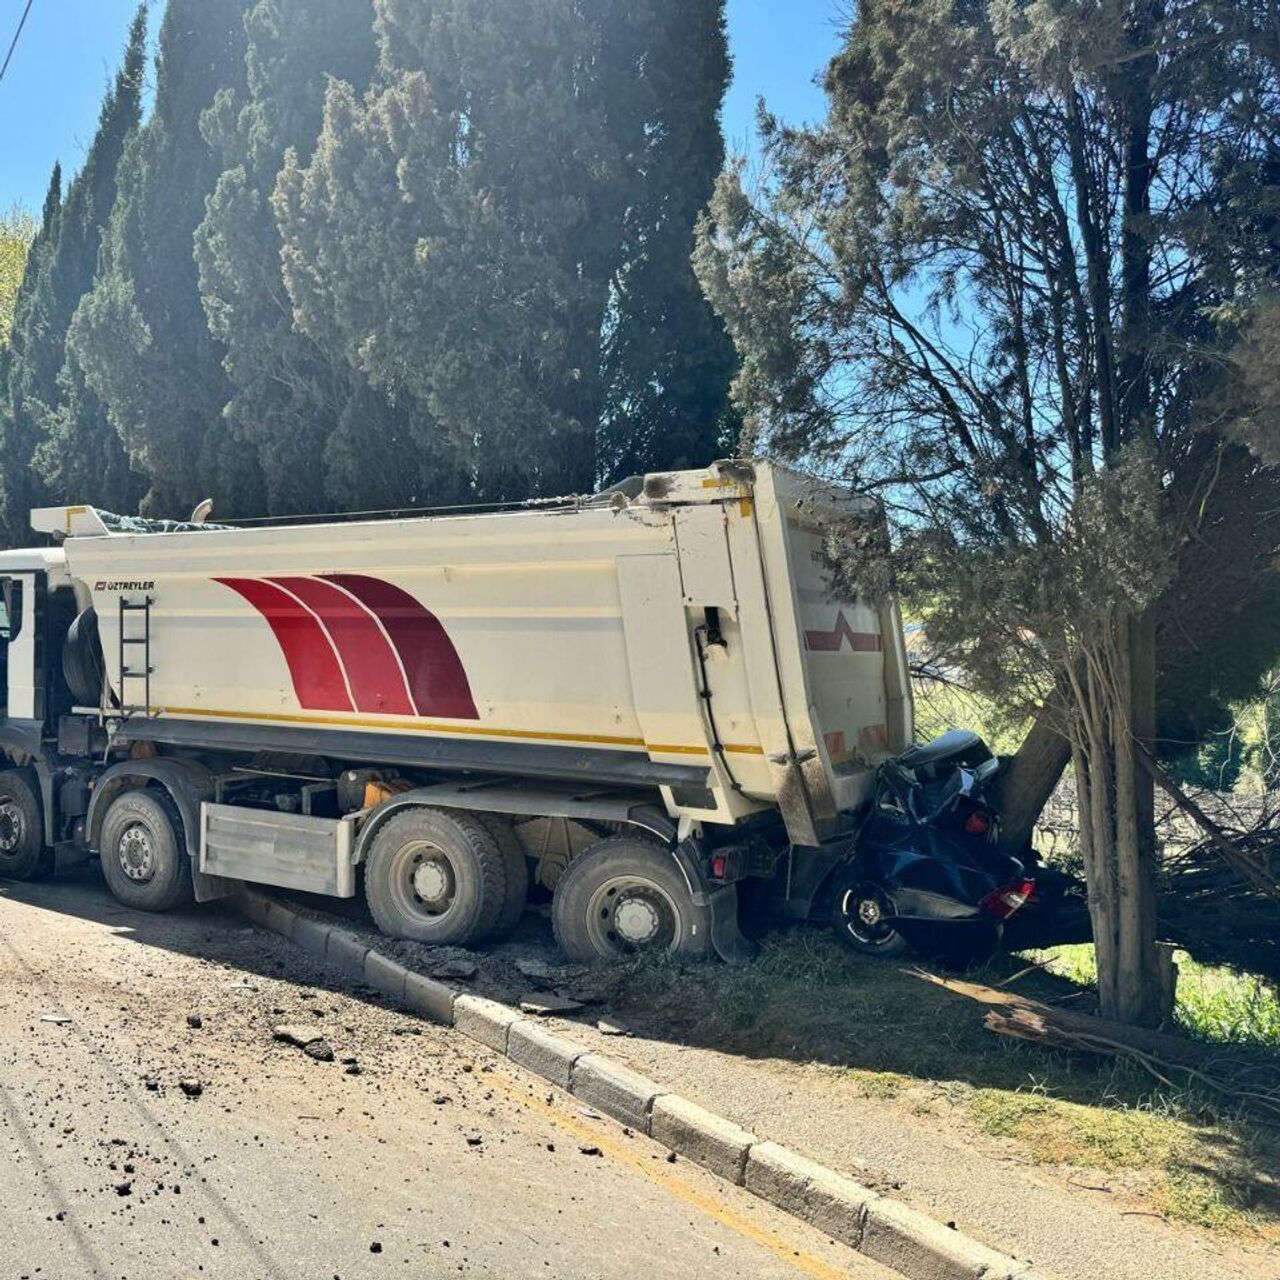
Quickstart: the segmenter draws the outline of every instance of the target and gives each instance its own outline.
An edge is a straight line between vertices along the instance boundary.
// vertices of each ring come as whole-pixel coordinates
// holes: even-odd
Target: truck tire
[[[506,870],[503,855],[488,828],[472,814],[424,807],[402,811],[390,818],[374,837],[365,870],[365,899],[380,930],[388,936],[435,945],[466,945],[480,940],[492,931],[506,902]]]
[[[503,858],[506,881],[505,899],[489,936],[498,939],[508,936],[520,921],[526,908],[529,884],[529,868],[523,845],[508,818],[495,814],[475,814],[476,819],[484,825],[494,840]]]
[[[54,866],[54,851],[46,847],[42,812],[37,783],[30,771],[23,769],[11,769],[0,773],[0,877],[17,880],[35,880],[51,874]]]
[[[709,908],[696,905],[684,876],[670,851],[653,841],[632,835],[616,835],[593,844],[572,861],[558,883],[552,901],[552,924],[558,945],[573,962],[585,963],[647,951],[661,951],[684,958],[704,958],[711,949],[711,922]]]
[[[111,894],[124,906],[150,912],[163,912],[193,900],[191,857],[186,848],[181,819],[167,795],[155,789],[137,789],[124,792],[112,802],[103,821],[99,843],[99,854],[104,877]]]

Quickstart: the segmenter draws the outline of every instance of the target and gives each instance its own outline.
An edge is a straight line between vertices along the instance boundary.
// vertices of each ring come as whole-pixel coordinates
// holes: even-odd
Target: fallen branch
[[[1158,786],[1168,795],[1178,809],[1186,814],[1206,835],[1214,848],[1229,866],[1256,888],[1274,898],[1280,899],[1280,881],[1267,868],[1249,857],[1231,841],[1225,832],[1167,773],[1141,743],[1135,742],[1138,758]]]
[[[1139,1065],[1166,1088],[1196,1085],[1272,1124],[1280,1125],[1280,1060],[1243,1061],[1237,1050],[1229,1056],[1217,1048],[1169,1034],[1130,1026],[1090,1015],[1054,1007],[1007,990],[941,976],[922,970],[912,970],[917,977],[989,1007],[983,1026],[996,1033],[1050,1048],[1124,1058]]]

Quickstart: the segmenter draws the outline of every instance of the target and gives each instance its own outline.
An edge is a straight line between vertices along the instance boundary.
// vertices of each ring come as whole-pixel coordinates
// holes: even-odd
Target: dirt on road
[[[888,1280],[889,1273],[687,1163],[670,1164],[659,1146],[581,1107],[452,1031],[406,1018],[365,989],[349,986],[285,942],[214,906],[155,918],[122,909],[89,872],[77,883],[0,886],[0,1277],[171,1279],[196,1276],[344,1280],[393,1274],[513,1277],[740,1277]]]

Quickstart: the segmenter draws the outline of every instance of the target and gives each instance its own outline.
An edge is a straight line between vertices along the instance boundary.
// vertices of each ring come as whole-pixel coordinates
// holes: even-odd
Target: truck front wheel
[[[493,930],[506,901],[506,872],[503,855],[488,828],[468,813],[422,808],[403,811],[390,818],[374,837],[365,870],[365,892],[369,909],[380,930],[389,936],[436,945],[460,945],[478,941]]]
[[[183,840],[181,820],[169,797],[152,789],[138,789],[125,792],[112,802],[103,821],[99,843],[100,860],[107,885],[113,896],[125,906],[149,912],[163,912],[193,900],[191,861]]]
[[[710,913],[708,907],[696,905],[684,876],[671,853],[653,841],[627,834],[604,839],[582,851],[570,864],[557,885],[552,902],[552,923],[557,942],[569,958],[578,963],[618,957],[644,951],[664,952],[686,958],[706,957],[711,947]]]
[[[0,876],[17,880],[34,880],[48,874],[53,870],[53,851],[46,848],[42,812],[35,781],[27,770],[12,769],[0,773]]]

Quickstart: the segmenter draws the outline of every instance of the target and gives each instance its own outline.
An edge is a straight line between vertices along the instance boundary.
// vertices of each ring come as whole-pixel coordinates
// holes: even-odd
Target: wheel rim
[[[0,803],[0,856],[12,856],[21,846],[24,834],[24,823],[21,811],[13,800],[7,799]]]
[[[393,857],[390,869],[390,885],[395,905],[407,916],[421,920],[437,920],[453,909],[457,900],[457,875],[452,861],[446,851],[426,840],[410,842],[399,849]]]
[[[681,943],[683,931],[680,914],[671,895],[653,881],[635,876],[617,876],[605,881],[592,893],[587,914],[588,931],[594,948],[602,954],[647,950],[675,951]]]
[[[153,836],[147,826],[140,822],[134,822],[123,831],[118,842],[118,861],[125,876],[136,883],[147,883],[154,877],[156,870],[156,856]]]
[[[840,908],[845,927],[853,938],[865,945],[873,947],[884,946],[892,942],[898,935],[890,922],[895,914],[891,903],[883,892],[875,885],[864,883],[845,890],[841,897]]]

